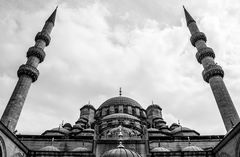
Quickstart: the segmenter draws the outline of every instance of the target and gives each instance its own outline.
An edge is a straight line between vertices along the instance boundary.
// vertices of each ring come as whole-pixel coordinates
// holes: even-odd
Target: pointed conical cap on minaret
[[[183,7],[184,11],[187,25],[187,27],[190,23],[195,22],[195,21],[185,8],[183,5]]]
[[[53,25],[55,24],[56,13],[57,11],[58,5],[54,11],[47,20],[46,22],[50,22],[54,24]]]

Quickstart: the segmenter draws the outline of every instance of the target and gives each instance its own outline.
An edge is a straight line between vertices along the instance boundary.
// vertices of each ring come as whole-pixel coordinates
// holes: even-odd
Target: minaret
[[[222,68],[214,61],[215,55],[215,54],[212,48],[208,47],[207,47],[206,43],[207,39],[204,33],[199,31],[195,21],[188,12],[185,8],[184,9],[187,25],[190,31],[191,35],[191,36],[190,40],[193,46],[197,48],[196,58],[199,63],[202,64],[204,69],[202,73],[203,78],[206,82],[210,84],[213,93],[219,109],[221,115],[226,129],[228,131],[235,125],[239,122],[239,117],[227,89],[223,80],[224,74],[224,72]]]
[[[26,63],[20,66],[17,72],[19,79],[12,94],[3,114],[1,118],[1,122],[3,123],[13,132],[15,129],[21,112],[28,92],[31,85],[31,83],[36,81],[39,75],[39,72],[37,68],[38,64],[44,61],[45,55],[44,48],[49,45],[51,38],[50,39],[50,34],[54,25],[57,9],[57,7],[47,20],[41,32],[38,32],[35,38],[35,44],[34,46],[29,48],[26,55],[28,59]]]

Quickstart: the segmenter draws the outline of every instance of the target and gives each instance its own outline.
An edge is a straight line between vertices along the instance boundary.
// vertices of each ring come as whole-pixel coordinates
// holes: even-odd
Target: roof
[[[141,108],[142,109],[141,105],[136,101],[130,98],[126,97],[118,96],[119,97],[114,97],[107,100],[97,109],[100,109],[106,107],[108,107],[114,105],[129,105],[135,107]]]

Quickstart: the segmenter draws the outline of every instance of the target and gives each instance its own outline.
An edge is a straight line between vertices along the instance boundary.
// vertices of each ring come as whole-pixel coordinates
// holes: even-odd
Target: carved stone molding
[[[212,57],[214,59],[215,58],[215,54],[212,48],[207,47],[200,49],[196,54],[196,58],[199,63],[201,64],[202,59],[206,57]]]
[[[205,69],[204,69],[202,73],[203,79],[207,82],[209,82],[209,79],[214,76],[219,76],[224,77],[224,72],[221,67],[222,66],[220,66],[216,64],[212,64],[214,65],[210,65]]]
[[[193,46],[195,47],[195,43],[199,40],[202,40],[206,42],[207,40],[207,39],[204,33],[202,32],[198,32],[194,33],[191,37],[190,40]]]
[[[35,41],[39,40],[43,40],[46,44],[46,46],[48,46],[51,40],[51,38],[49,34],[43,31],[44,32],[38,32],[35,38]]]
[[[32,56],[34,56],[38,58],[41,64],[41,62],[43,62],[46,55],[43,49],[33,46],[34,47],[30,47],[28,50],[27,55],[28,58]]]
[[[35,82],[37,79],[39,75],[39,71],[34,67],[33,66],[24,64],[25,65],[21,65],[18,70],[17,73],[18,77],[23,76],[21,75],[26,75],[32,78],[32,82]]]

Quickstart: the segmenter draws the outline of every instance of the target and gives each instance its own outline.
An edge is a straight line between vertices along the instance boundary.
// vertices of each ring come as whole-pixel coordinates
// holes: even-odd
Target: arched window
[[[240,157],[240,138],[239,138],[235,145],[236,146],[235,151],[236,154],[235,155],[236,157]]]
[[[135,116],[136,114],[135,108],[132,108],[132,115]]]
[[[116,113],[120,112],[118,110],[118,106],[114,106],[115,112]]]
[[[24,156],[20,153],[17,153],[12,156],[13,157],[22,157]]]
[[[0,146],[0,157],[2,157],[3,156],[2,149]]]
[[[0,135],[0,157],[7,157],[6,150],[5,142],[4,141],[2,137]]]
[[[123,108],[123,113],[128,113],[128,109],[126,105],[124,105]]]

